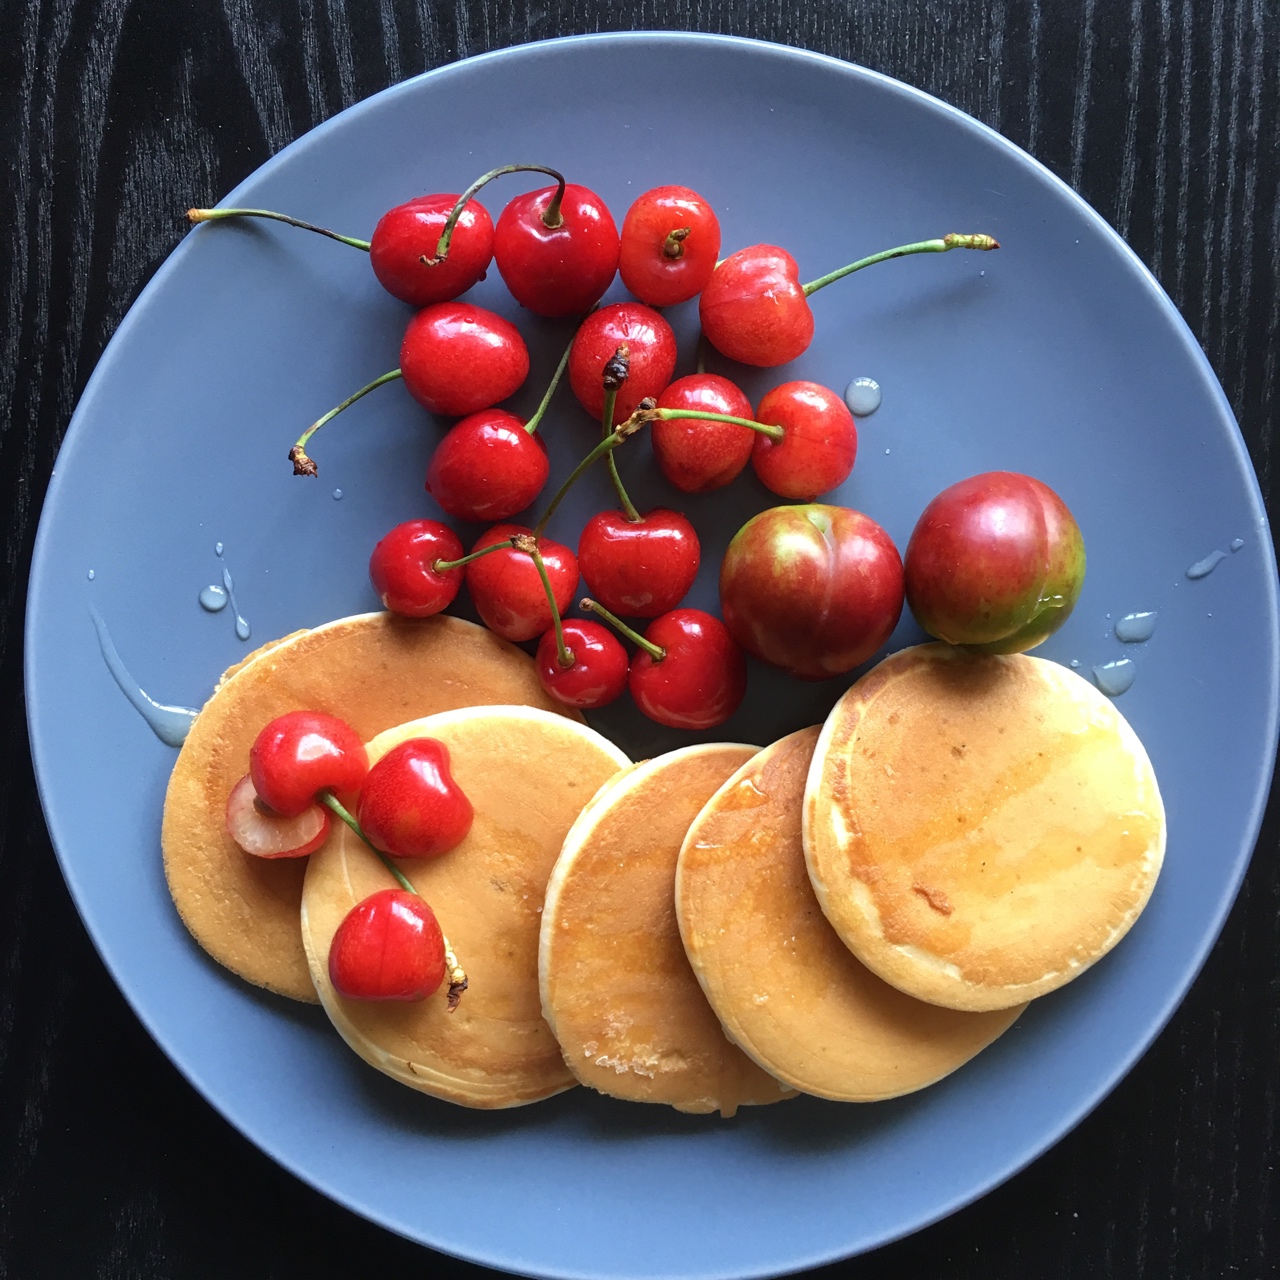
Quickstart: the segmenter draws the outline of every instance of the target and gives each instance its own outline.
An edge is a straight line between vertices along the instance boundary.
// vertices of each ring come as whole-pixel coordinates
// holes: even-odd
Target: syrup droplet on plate
[[[200,592],[198,598],[201,607],[211,613],[216,613],[225,608],[228,602],[228,596],[226,590],[221,586],[214,583],[203,588]]]
[[[1204,577],[1211,573],[1221,561],[1227,558],[1227,553],[1216,549],[1207,556],[1188,567],[1185,572],[1187,579],[1197,580]]]
[[[1098,686],[1108,696],[1117,697],[1126,692],[1133,684],[1138,670],[1132,659],[1123,658],[1106,664],[1094,666],[1093,673]]]
[[[1116,621],[1114,631],[1116,638],[1125,643],[1137,643],[1149,640],[1153,634],[1156,626],[1157,616],[1156,611],[1142,611],[1128,614]]]
[[[848,384],[844,396],[846,404],[855,418],[865,418],[876,412],[882,401],[882,393],[880,385],[874,379],[867,377],[856,377]]]
[[[195,709],[159,703],[153,699],[141,688],[125,666],[112,641],[104,621],[96,610],[90,609],[91,617],[96,630],[101,652],[108,669],[123,693],[159,739],[167,745],[177,747],[182,745],[197,714]]]

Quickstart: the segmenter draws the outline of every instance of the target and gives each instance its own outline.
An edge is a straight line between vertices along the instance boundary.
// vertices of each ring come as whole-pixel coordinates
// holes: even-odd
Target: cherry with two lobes
[[[991,235],[951,235],[906,245],[866,257],[806,284],[800,282],[798,265],[790,254],[777,246],[760,244],[736,251],[718,264],[699,299],[699,311],[703,331],[709,342],[726,357],[757,367],[773,367],[794,360],[807,349],[814,335],[814,318],[807,298],[827,285],[878,262],[923,253],[942,253],[958,248],[990,250],[1000,247]]]

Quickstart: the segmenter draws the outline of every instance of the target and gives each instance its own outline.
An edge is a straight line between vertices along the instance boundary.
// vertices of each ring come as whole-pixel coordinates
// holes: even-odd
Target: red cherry
[[[456,847],[469,832],[474,816],[472,805],[451,774],[449,750],[442,742],[429,738],[413,738],[398,744],[371,766],[360,788],[356,816],[363,833],[376,848],[397,857],[436,857]]]
[[[364,745],[353,729],[341,719],[320,711],[298,710],[275,718],[261,730],[250,750],[250,773],[259,799],[272,810],[287,817],[296,816],[311,806],[320,790],[349,791],[361,785],[369,766]]]
[[[628,660],[624,647],[606,627],[588,620],[570,619],[562,624],[565,643],[575,658],[569,668],[561,667],[554,629],[545,632],[538,646],[536,664],[540,682],[549,695],[566,705],[584,709],[598,708],[614,701],[627,686]]]
[[[440,612],[454,600],[464,580],[464,569],[460,567],[439,572],[433,567],[439,562],[457,561],[463,554],[462,544],[453,531],[438,521],[419,519],[398,524],[376,544],[370,559],[369,570],[371,581],[385,608],[395,613],[411,617],[427,617]]]
[[[400,354],[400,367],[408,392],[432,413],[460,417],[488,407],[512,395],[523,383],[529,371],[529,356],[523,338],[512,324],[494,313],[468,303],[450,302],[433,305],[417,313],[408,323]]]
[[[477,610],[487,627],[509,640],[520,642],[539,637],[552,626],[551,610],[541,581],[531,556],[514,548],[505,548],[474,561],[466,567],[466,581]],[[572,602],[579,577],[578,564],[573,552],[561,544],[542,537],[540,549],[558,608],[563,615]],[[532,535],[529,528],[512,524],[500,524],[490,529],[477,540],[474,551],[520,534]]]
[[[629,687],[636,705],[648,717],[671,728],[704,729],[719,725],[730,717],[742,701],[747,686],[744,654],[720,620],[697,609],[677,609],[654,620],[643,637],[666,652],[660,661],[643,649],[635,655],[630,668]]]
[[[662,471],[673,485],[685,492],[708,492],[730,483],[746,466],[758,433],[736,424],[694,419],[658,420],[650,425],[652,448]],[[732,382],[716,374],[689,375],[670,384],[657,399],[659,408],[701,410],[751,419],[752,408],[745,394]]]
[[[457,194],[428,194],[392,208],[380,219],[371,237],[369,251],[372,268],[379,281],[392,295],[418,308],[454,299],[483,279],[492,258],[494,227],[486,208],[474,199],[465,206],[456,223],[446,259],[432,265],[421,260],[433,258],[446,221],[459,198]]]
[[[446,974],[445,945],[443,935],[433,911],[421,897],[401,889],[384,889],[365,898],[347,913],[334,935],[329,952],[329,977],[337,992],[352,999],[414,1001],[427,998],[439,988]]]
[[[618,269],[628,290],[643,302],[653,306],[669,306],[685,301],[701,292],[710,279],[719,256],[721,237],[719,221],[708,203],[694,191],[682,186],[662,186],[643,193],[632,205],[623,221]]]
[[[668,386],[675,368],[676,342],[672,328],[660,314],[641,303],[625,302],[603,307],[585,319],[574,337],[569,357],[569,379],[574,393],[587,412],[598,421],[602,418],[604,406],[603,371],[606,363],[621,345],[629,349],[629,370],[627,378],[618,391],[615,404],[613,424],[626,420],[644,397],[656,397]]]
[[[539,436],[528,432],[522,419],[502,409],[487,409],[461,420],[444,436],[433,453],[426,475],[426,488],[447,514],[459,519],[482,522],[506,519],[529,506],[543,489],[550,471],[545,446]]]
[[[287,817],[267,811],[260,803],[250,775],[246,774],[233,788],[227,800],[225,823],[228,834],[247,854],[267,859],[305,857],[325,843],[330,829],[329,810],[319,803],[312,803],[297,816]]]
[[[800,282],[797,262],[783,249],[771,245],[756,245],[735,252],[718,265],[700,297],[699,310],[703,333],[716,349],[730,358],[752,366],[771,367],[793,360],[807,349],[814,334],[814,318]]]
[[[814,382],[798,381],[780,385],[763,396],[755,416],[759,422],[784,427],[785,435],[781,442],[757,432],[751,460],[757,476],[771,491],[786,498],[810,500],[839,486],[852,471],[857,451],[857,428],[841,395]]]
[[[658,508],[633,523],[623,512],[612,508],[596,514],[584,527],[578,546],[579,569],[593,596],[612,612],[627,616],[653,618],[674,608],[685,597],[696,578],[700,561],[700,543],[696,532],[686,517],[675,511]]]
[[[552,318],[584,313],[599,300],[614,278],[618,263],[619,238],[616,226],[603,200],[588,188],[566,183],[560,206],[558,226],[548,226],[543,220],[558,189],[554,186],[515,197],[503,210],[495,227],[494,258],[505,283],[515,299],[534,313]]]

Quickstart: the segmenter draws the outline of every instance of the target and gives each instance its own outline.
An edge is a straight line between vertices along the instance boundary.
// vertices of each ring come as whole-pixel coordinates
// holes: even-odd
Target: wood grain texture
[[[121,1000],[80,925],[49,848],[27,754],[21,683],[21,616],[36,520],[60,439],[90,371],[131,301],[184,232],[171,211],[214,201],[286,143],[337,111],[403,77],[484,50],[575,32],[652,27],[727,32],[803,46],[872,66],[944,98],[992,125],[1073,184],[1131,243],[1184,313],[1232,400],[1269,504],[1274,502],[1280,320],[1280,168],[1275,161],[1280,82],[1280,4],[1275,0],[759,0],[189,0],[0,0],[0,219],[7,251],[0,259],[0,539],[0,1011],[0,1280],[39,1277],[325,1277],[398,1273],[479,1277],[481,1269],[428,1254],[339,1210],[281,1171],[225,1125],[168,1064]],[[817,1275],[876,1278],[1261,1277],[1279,1274],[1276,1113],[1280,1087],[1280,826],[1273,803],[1246,886],[1204,973],[1162,1037],[1116,1093],[1057,1148],[992,1196],[915,1237]]]

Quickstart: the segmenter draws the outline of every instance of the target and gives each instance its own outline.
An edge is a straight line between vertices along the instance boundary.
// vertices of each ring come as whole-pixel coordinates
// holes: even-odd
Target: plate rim
[[[1097,232],[1154,298],[1195,372],[1231,429],[1227,434],[1265,556],[1266,611],[1273,668],[1280,666],[1280,595],[1275,546],[1255,467],[1228,398],[1195,334],[1154,274],[1104,218],[1083,197],[1045,165],[995,129],[950,103],[882,72],[836,56],[753,38],[708,32],[650,29],[569,35],[493,49],[426,70],[363,98],[309,129],[259,165],[217,203],[234,206],[241,191],[363,113],[379,108],[390,97],[413,94],[421,84],[464,75],[475,65],[510,59],[536,58],[560,50],[622,43],[700,45],[708,49],[732,48],[752,56],[819,65],[940,114],[961,129],[1003,150]],[[124,970],[100,935],[74,870],[63,853],[46,795],[44,754],[40,732],[39,659],[34,642],[37,617],[42,613],[51,509],[56,506],[64,471],[85,431],[86,413],[150,298],[184,262],[200,229],[192,228],[172,250],[137,295],[104,348],[77,401],[57,453],[43,500],[28,578],[23,633],[23,681],[28,738],[42,814],[68,892],[99,957],[135,1016],[171,1063],[213,1109],[258,1150],[331,1201],[414,1243],[473,1263],[552,1280],[593,1280],[589,1272],[533,1265],[523,1258],[460,1252],[423,1238],[351,1195],[330,1188],[276,1147],[242,1125],[224,1100],[202,1081],[198,1064],[174,1047],[150,1014],[136,1003]],[[1244,825],[1246,840],[1233,854],[1230,872],[1208,928],[1188,955],[1169,996],[1134,1043],[1090,1093],[1035,1142],[999,1169],[907,1224],[882,1233],[870,1244],[798,1255],[781,1270],[773,1263],[758,1269],[700,1270],[687,1274],[700,1280],[745,1280],[805,1270],[863,1254],[919,1232],[992,1192],[1058,1144],[1118,1086],[1158,1037],[1186,997],[1223,930],[1256,847],[1272,787],[1280,729],[1280,679],[1273,679],[1266,705],[1266,738],[1272,745],[1271,757],[1258,762],[1257,788]]]

